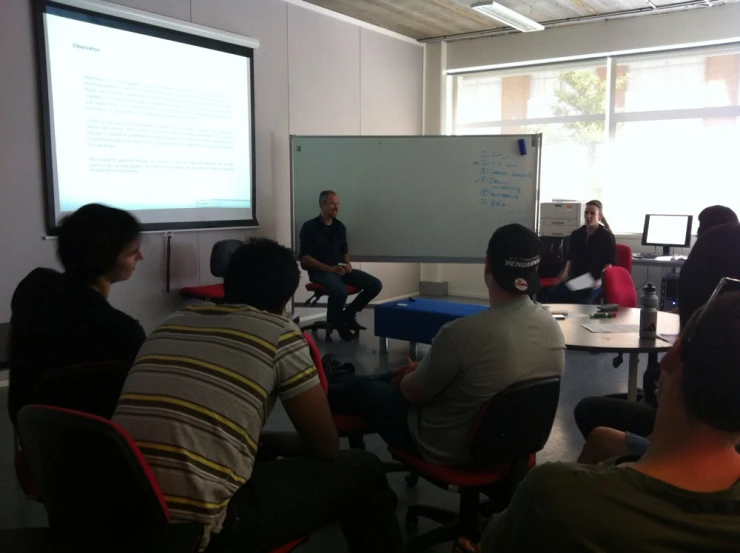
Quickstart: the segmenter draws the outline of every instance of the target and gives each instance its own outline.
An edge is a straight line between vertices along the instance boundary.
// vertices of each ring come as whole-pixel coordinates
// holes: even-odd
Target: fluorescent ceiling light
[[[533,20],[522,15],[517,12],[506,7],[495,1],[484,1],[475,3],[471,7],[475,10],[509,26],[524,32],[538,31],[545,30],[544,26]]]

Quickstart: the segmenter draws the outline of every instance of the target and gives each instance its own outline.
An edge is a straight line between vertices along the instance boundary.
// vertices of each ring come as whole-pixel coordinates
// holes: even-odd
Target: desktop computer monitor
[[[686,247],[690,246],[693,215],[667,215],[647,214],[645,218],[644,228],[642,238],[642,245],[655,246],[663,246],[663,255],[670,255],[670,247]]]

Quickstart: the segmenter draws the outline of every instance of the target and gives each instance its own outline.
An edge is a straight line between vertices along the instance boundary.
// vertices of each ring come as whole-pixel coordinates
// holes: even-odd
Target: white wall
[[[740,41],[740,2],[710,8],[561,27],[533,33],[520,33],[446,43],[431,43],[426,46],[424,123],[426,134],[444,134],[446,70],[469,69],[505,65],[515,65],[573,57],[603,55],[627,51],[674,48],[709,42]],[[487,297],[481,265],[426,264],[421,267],[422,279],[434,281],[447,281],[449,294],[472,297]],[[661,277],[660,270],[653,268],[633,267],[633,279],[637,287],[648,280],[659,282]],[[635,251],[654,251],[640,246],[640,236],[617,236],[617,242],[629,245]]]
[[[212,231],[177,233],[173,241],[172,294],[164,293],[165,267],[164,236],[147,234],[142,241],[145,258],[130,281],[113,287],[111,303],[138,318],[148,330],[181,304],[177,291],[182,286],[215,283],[208,266],[212,244],[221,239],[264,235],[290,244],[290,201],[289,134],[357,134],[361,133],[420,134],[422,112],[422,46],[379,33],[365,27],[280,0],[118,0],[119,4],[257,38],[262,44],[255,54],[255,97],[257,206],[260,228],[247,231]],[[0,265],[0,322],[8,320],[11,294],[19,280],[36,265],[55,266],[54,241],[42,241],[44,230],[41,138],[37,91],[36,64],[30,0],[0,0],[0,247],[5,259]],[[419,265],[378,266],[366,267],[385,281],[384,296],[408,294],[418,290]]]
[[[328,18],[321,13],[288,4],[288,60],[290,79],[290,135],[421,135],[423,47],[387,36],[342,20]],[[356,263],[355,267],[372,273],[383,281],[384,288],[378,300],[406,295],[418,291],[419,264]],[[295,300],[301,303],[310,295],[300,287]],[[303,282],[308,281],[304,272]],[[341,200],[341,190],[337,190]],[[316,208],[318,216],[318,197]]]

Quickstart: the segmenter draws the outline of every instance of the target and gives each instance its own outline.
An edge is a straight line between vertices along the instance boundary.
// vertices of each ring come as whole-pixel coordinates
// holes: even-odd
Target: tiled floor
[[[582,440],[573,420],[573,408],[583,396],[626,391],[626,377],[627,363],[616,369],[612,367],[613,354],[595,355],[568,351],[558,414],[547,446],[538,456],[538,462],[575,459],[582,445]],[[0,388],[0,530],[45,525],[45,514],[42,507],[25,499],[16,482],[12,464],[12,429],[6,413],[7,388]],[[318,334],[320,348],[325,352],[332,351],[342,360],[354,363],[359,374],[371,373],[401,364],[405,360],[409,344],[391,341],[388,356],[381,355],[378,350],[378,340],[373,335],[373,312],[370,308],[361,314],[360,322],[369,328],[357,343],[335,342],[329,345],[322,343],[323,331]],[[425,503],[455,509],[457,505],[457,496],[441,490],[421,480],[415,489],[407,488],[401,474],[390,474],[389,479],[399,498],[399,520],[402,524],[406,506],[415,503]],[[298,550],[302,553],[318,552],[325,553],[346,552],[346,546],[337,527],[331,527],[315,534],[308,543]],[[278,404],[268,423],[268,429],[290,429],[290,422]],[[377,437],[372,436],[367,439],[368,448],[383,459],[389,458],[385,447]],[[418,532],[423,532],[433,527],[432,523],[421,520]],[[443,545],[429,551],[449,553],[451,545]],[[646,360],[641,358],[643,368]]]

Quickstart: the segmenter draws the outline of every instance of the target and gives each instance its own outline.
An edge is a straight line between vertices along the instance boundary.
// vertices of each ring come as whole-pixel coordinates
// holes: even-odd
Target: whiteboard
[[[326,137],[291,136],[291,147],[294,250],[299,248],[299,234],[303,223],[319,215],[318,197],[321,191],[329,189],[337,193],[340,200],[339,220],[346,225],[351,259],[361,261],[451,262],[482,262],[488,242],[495,229],[510,223],[519,223],[536,231],[539,200],[539,170],[541,135],[496,135],[489,136]],[[525,139],[527,154],[520,155],[518,139]]]

